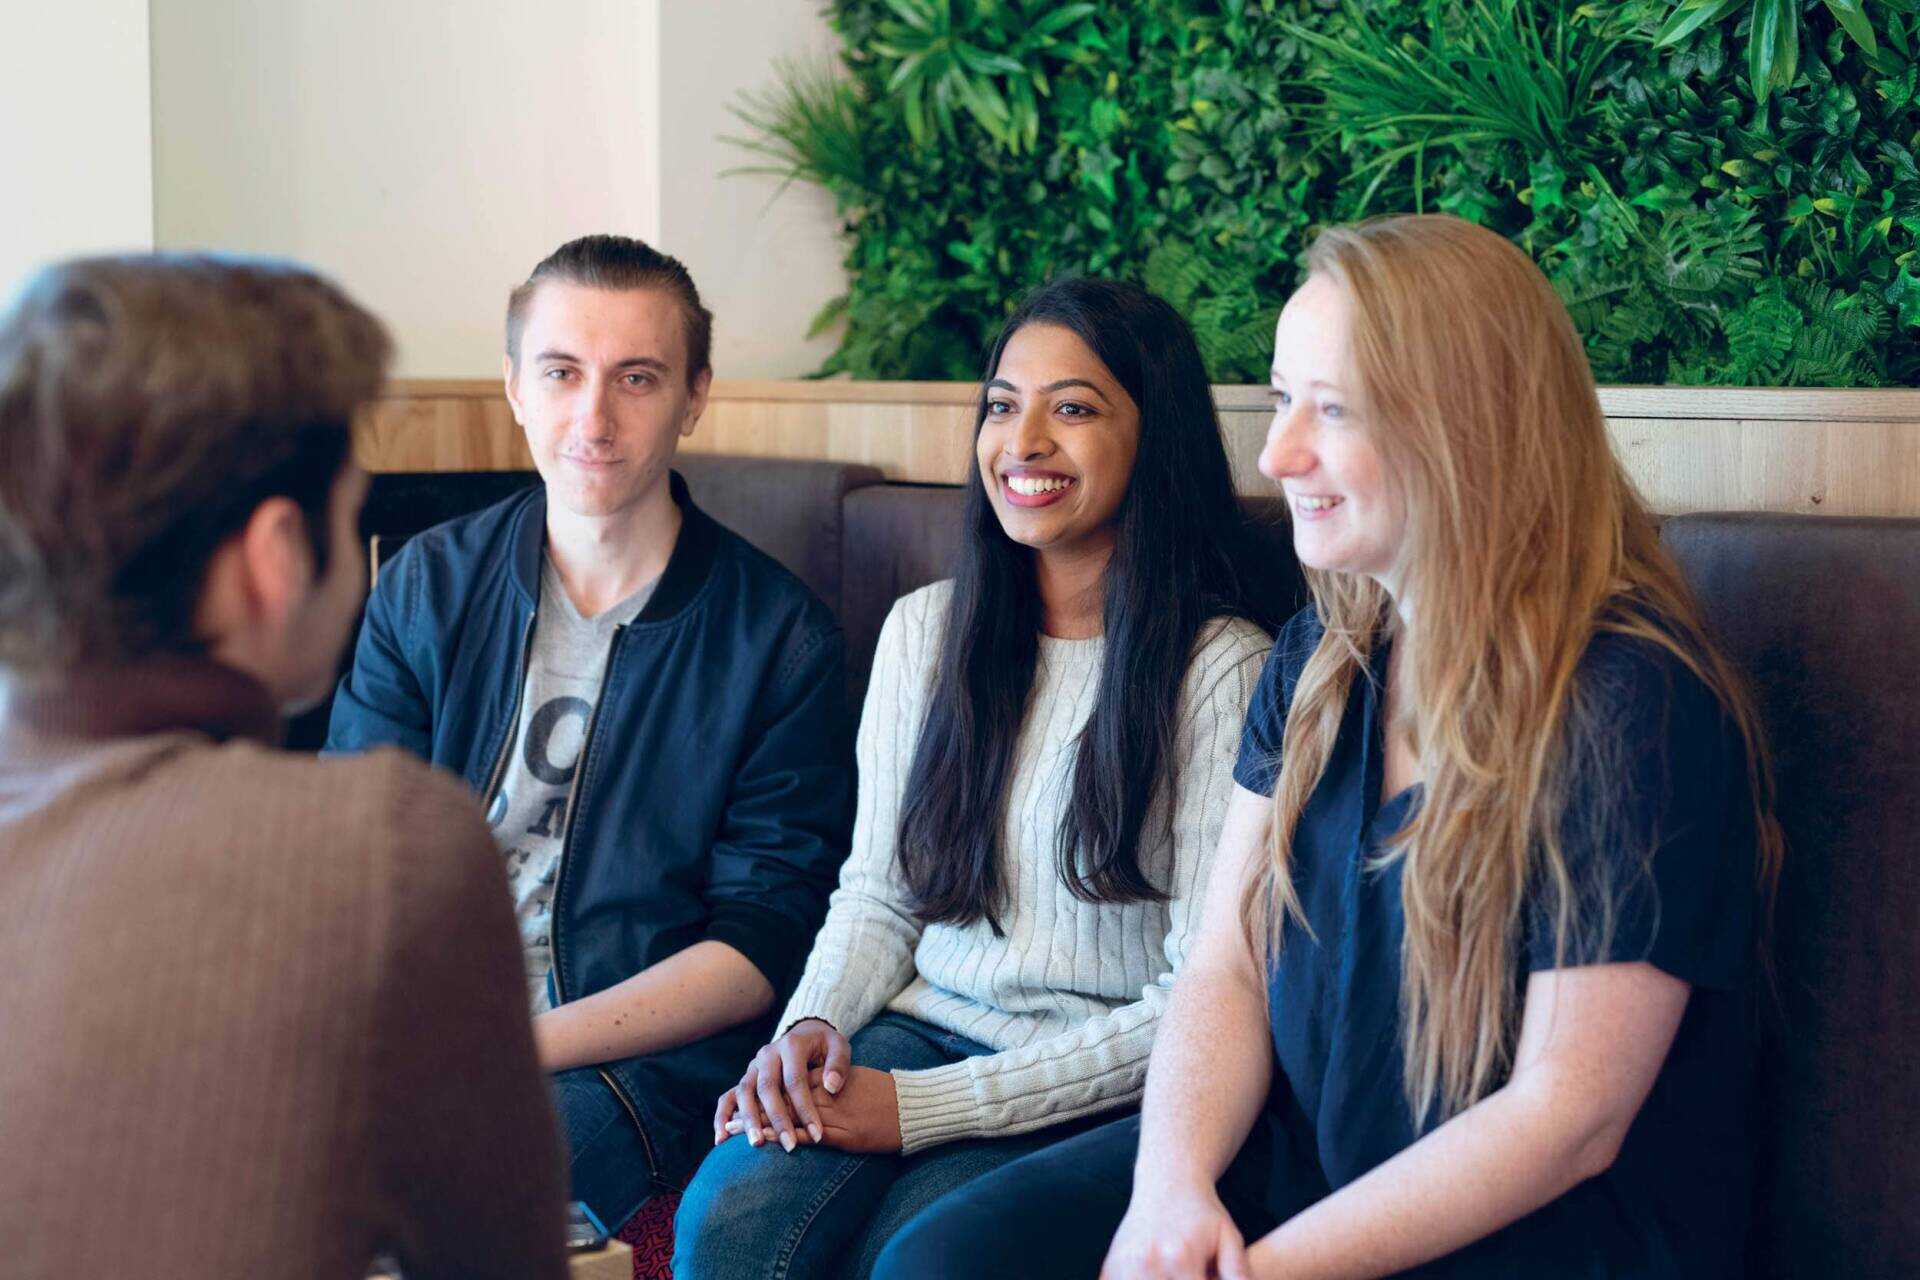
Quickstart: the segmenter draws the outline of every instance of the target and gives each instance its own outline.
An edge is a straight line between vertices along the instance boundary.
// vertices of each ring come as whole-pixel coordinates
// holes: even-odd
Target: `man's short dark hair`
[[[528,309],[540,283],[551,280],[592,288],[622,291],[655,288],[669,292],[681,306],[688,358],[687,382],[690,387],[701,372],[710,368],[712,314],[702,303],[690,273],[679,260],[660,252],[638,239],[598,233],[566,242],[538,264],[526,280],[510,294],[506,323],[506,353],[516,364]]]
[[[0,666],[22,671],[116,662],[155,653],[195,651],[194,616],[211,556],[269,497],[288,496],[303,510],[319,571],[326,569],[330,496],[350,454],[351,415],[381,389],[391,355],[391,342],[382,324],[323,277],[286,263],[195,256],[131,255],[70,261],[39,271],[0,317]]]

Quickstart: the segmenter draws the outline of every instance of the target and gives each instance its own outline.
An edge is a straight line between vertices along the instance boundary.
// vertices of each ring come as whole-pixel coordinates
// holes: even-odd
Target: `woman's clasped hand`
[[[891,1073],[852,1065],[849,1040],[823,1019],[804,1019],[758,1052],[737,1085],[719,1098],[714,1117],[714,1145],[743,1133],[754,1146],[776,1141],[788,1151],[809,1142],[862,1153],[898,1153],[902,1144],[897,1100]]]

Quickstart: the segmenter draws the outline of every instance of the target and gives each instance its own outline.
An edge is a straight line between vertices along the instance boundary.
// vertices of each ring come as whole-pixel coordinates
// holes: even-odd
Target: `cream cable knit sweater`
[[[1033,697],[1018,743],[1002,849],[1010,874],[1010,900],[997,938],[987,924],[922,926],[910,912],[894,859],[901,798],[926,706],[951,585],[942,581],[895,603],[881,634],[858,736],[859,800],[852,850],[803,976],[778,1025],[818,1016],[850,1035],[888,1008],[991,1046],[995,1053],[932,1069],[894,1071],[905,1153],[964,1138],[1024,1133],[1138,1101],[1155,1030],[1194,929],[1232,785],[1231,773],[1243,719],[1271,640],[1244,619],[1219,619],[1204,630],[1183,683],[1180,794],[1174,804],[1171,842],[1153,836],[1166,829],[1158,806],[1146,825],[1141,868],[1173,894],[1170,903],[1089,904],[1072,897],[1056,873],[1055,831],[1070,794],[1078,738],[1097,696],[1104,640],[1041,640]]]

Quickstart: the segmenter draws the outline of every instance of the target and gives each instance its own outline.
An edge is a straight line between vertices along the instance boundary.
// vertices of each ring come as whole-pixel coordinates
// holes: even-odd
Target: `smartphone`
[[[603,1248],[608,1242],[609,1234],[605,1227],[587,1205],[579,1201],[569,1203],[566,1230],[566,1244],[569,1252],[591,1252]]]

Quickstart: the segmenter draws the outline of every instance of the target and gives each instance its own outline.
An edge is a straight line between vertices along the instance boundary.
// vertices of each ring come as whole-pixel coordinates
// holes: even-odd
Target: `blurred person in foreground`
[[[325,762],[275,749],[282,718],[325,695],[365,592],[365,561],[355,528],[368,480],[349,460],[349,417],[382,386],[391,347],[382,325],[325,280],[288,264],[143,255],[67,262],[35,275],[0,317],[0,913],[0,1152],[0,1230],[11,1276],[360,1276],[376,1253],[394,1254],[410,1277],[561,1276],[562,1180],[555,1121],[535,1064],[504,877],[482,818],[459,784],[395,750]]]

